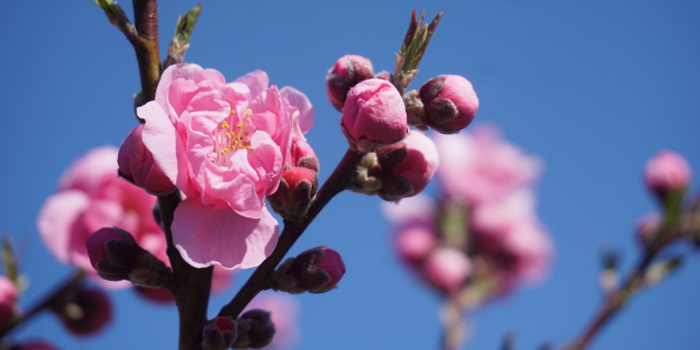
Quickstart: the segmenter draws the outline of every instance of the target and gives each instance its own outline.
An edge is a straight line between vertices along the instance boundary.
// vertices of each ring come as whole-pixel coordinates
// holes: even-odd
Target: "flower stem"
[[[350,150],[348,150],[336,168],[312,200],[306,213],[295,221],[284,221],[285,226],[275,249],[271,255],[258,267],[231,301],[220,310],[218,316],[238,317],[243,310],[248,304],[265,286],[266,281],[275,268],[281,261],[295,242],[323,208],[334,196],[343,191],[362,155]]]
[[[179,335],[179,350],[200,350],[202,329],[207,320],[207,311],[213,271],[213,267],[202,269],[194,268],[184,261],[173,243],[171,227],[174,216],[174,212],[181,199],[179,191],[175,190],[171,194],[159,197],[158,202],[161,213],[161,218],[168,245],[167,252],[173,271],[173,283],[167,287],[174,296],[178,310],[180,324]]]
[[[681,236],[680,231],[671,229],[673,230],[662,231],[654,242],[646,249],[644,254],[634,269],[626,279],[622,286],[608,295],[594,317],[586,328],[583,333],[573,344],[566,347],[565,350],[584,350],[590,343],[603,327],[607,325],[618,313],[635,293],[645,286],[645,277],[649,267],[661,250]]]
[[[4,336],[30,320],[35,316],[48,308],[58,300],[62,298],[63,294],[67,291],[75,287],[83,282],[85,274],[82,270],[78,270],[72,277],[68,279],[42,300],[35,304],[17,319],[13,321],[0,330],[0,339],[4,338]]]

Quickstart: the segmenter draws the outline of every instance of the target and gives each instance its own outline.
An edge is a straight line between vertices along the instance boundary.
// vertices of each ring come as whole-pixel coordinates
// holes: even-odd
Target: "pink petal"
[[[279,225],[269,212],[266,207],[263,207],[264,218],[260,219],[251,219],[243,217],[232,211],[203,205],[198,200],[184,200],[177,208],[172,228],[174,243],[185,261],[197,268],[202,268],[214,265],[220,265],[227,269],[244,269],[258,266],[275,248],[279,232]]]
[[[90,151],[84,156],[72,163],[70,167],[64,171],[59,180],[58,185],[58,190],[73,189],[79,189],[87,193],[91,193],[95,191],[106,176],[111,177],[115,177],[118,167],[116,160],[118,152],[118,149],[113,146],[101,146]]]
[[[286,86],[279,91],[282,98],[285,98],[289,101],[290,105],[297,108],[299,112],[298,122],[302,133],[307,133],[311,128],[314,122],[315,116],[312,104],[305,94],[292,87]]]
[[[69,248],[76,222],[81,213],[89,206],[89,198],[84,192],[77,190],[67,190],[49,197],[42,207],[37,220],[37,228],[46,246],[56,257],[60,262],[67,263],[69,260]]]
[[[155,101],[166,110],[168,110],[170,103],[170,99],[169,95],[170,91],[170,87],[173,83],[175,81],[179,79],[187,79],[185,80],[193,79],[199,72],[203,70],[199,65],[193,64],[176,64],[168,67],[161,75],[156,91]]]
[[[245,75],[235,80],[234,83],[241,83],[247,85],[249,89],[248,99],[251,100],[255,99],[258,96],[268,87],[269,83],[269,79],[266,72],[260,70],[256,70]]]
[[[259,219],[263,218],[262,208],[264,207],[263,198],[257,193],[256,184],[260,182],[257,174],[248,163],[246,156],[246,152],[235,152],[230,159],[231,164],[229,168],[225,168],[212,164],[205,169],[203,178],[205,182],[205,189],[202,193],[201,202],[205,205],[220,206],[220,202],[228,204],[229,208],[241,215],[251,219]]]
[[[162,108],[158,103],[152,101],[137,109],[137,114],[147,122],[142,135],[144,144],[152,154],[156,164],[170,180],[173,183],[181,190],[187,192],[189,185],[187,174],[187,159],[183,140],[177,134],[174,126]]]

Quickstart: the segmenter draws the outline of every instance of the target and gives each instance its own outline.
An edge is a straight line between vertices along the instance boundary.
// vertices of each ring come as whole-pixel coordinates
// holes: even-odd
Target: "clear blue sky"
[[[429,17],[444,9],[445,14],[421,66],[416,85],[438,74],[460,74],[472,81],[482,104],[475,121],[499,124],[508,139],[546,161],[545,174],[539,188],[539,214],[554,238],[557,254],[550,278],[540,286],[521,289],[507,300],[492,304],[472,316],[474,335],[468,349],[497,349],[505,330],[516,330],[518,349],[534,349],[546,339],[558,344],[578,334],[601,300],[597,284],[598,250],[605,245],[622,251],[626,268],[638,257],[632,233],[636,218],[655,208],[640,179],[645,161],[661,148],[670,148],[685,156],[700,174],[700,3],[693,1],[559,1],[547,0],[439,1],[359,1],[347,2],[315,1],[308,2],[206,1],[185,60],[220,70],[230,80],[258,68],[267,71],[273,84],[294,86],[308,95],[316,109],[316,123],[307,137],[321,160],[321,179],[326,178],[347,147],[338,126],[339,114],[328,104],[324,87],[325,73],[338,57],[350,53],[370,57],[376,70],[391,69],[412,9],[426,7]],[[40,205],[54,190],[58,175],[73,159],[102,144],[118,145],[135,124],[130,97],[140,89],[134,51],[118,30],[110,25],[94,1],[77,1],[5,1],[0,22],[3,76],[0,98],[3,125],[0,129],[0,230],[15,237],[24,251],[23,267],[32,282],[23,302],[25,306],[71,273],[70,268],[58,264],[43,247],[34,225]],[[438,298],[410,277],[390,251],[389,227],[378,211],[379,199],[344,192],[325,209],[291,252],[323,244],[340,251],[349,269],[338,290],[322,295],[301,295],[302,349],[435,349],[440,334],[437,319]],[[640,294],[597,340],[592,349],[696,349],[700,343],[699,323],[700,258],[686,246],[677,248],[692,255],[679,272],[664,283]],[[77,342],[50,315],[43,315],[16,334],[18,340],[42,335],[65,349],[175,349],[177,320],[175,308],[150,306],[128,291],[112,292],[116,307],[115,324],[99,336]],[[160,1],[161,43],[169,43],[177,16],[198,3],[193,1]],[[212,299],[212,314],[236,292],[234,287],[225,296]],[[130,1],[122,1],[130,15]]]

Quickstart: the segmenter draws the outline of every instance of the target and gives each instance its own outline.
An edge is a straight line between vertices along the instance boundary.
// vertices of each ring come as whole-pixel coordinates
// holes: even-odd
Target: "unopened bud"
[[[419,93],[421,99],[425,107],[425,115],[423,124],[431,127],[437,131],[443,133],[456,133],[468,126],[474,118],[477,112],[479,105],[479,101],[471,83],[463,77],[456,75],[442,75],[431,79],[422,86]]]
[[[275,212],[290,220],[306,210],[308,204],[316,193],[318,185],[316,172],[310,169],[302,167],[296,167],[283,170],[281,180],[278,189],[275,193],[268,197],[268,201]]]
[[[646,247],[650,245],[656,238],[658,234],[661,227],[662,222],[662,218],[660,214],[656,213],[651,213],[643,216],[637,221],[636,230],[636,236],[637,240],[641,245],[642,247]]]
[[[224,350],[228,349],[233,345],[238,333],[238,328],[235,321],[228,317],[217,317],[207,322],[203,330],[202,350]]]
[[[395,248],[398,254],[406,261],[413,264],[422,261],[437,244],[437,238],[434,232],[423,226],[418,225],[407,227],[397,232],[394,241]]]
[[[302,140],[295,140],[292,142],[291,153],[291,167],[302,167],[310,169],[316,172],[320,171],[319,170],[319,162],[312,147],[306,142]]]
[[[155,194],[168,193],[176,187],[155,162],[152,154],[145,146],[142,139],[142,135],[145,124],[140,124],[130,132],[120,147],[117,160],[119,167],[119,175],[135,185]]]
[[[341,128],[349,143],[352,150],[362,153],[367,153],[375,148],[395,143],[401,141],[408,131],[406,111],[403,100],[397,89],[391,83],[384,80],[373,78],[361,82],[351,89],[345,104],[341,121]]]
[[[691,168],[685,159],[675,152],[668,150],[661,150],[652,158],[646,164],[644,174],[646,184],[651,191],[658,197],[662,204],[668,205],[667,201],[671,195],[680,195],[678,200],[682,199],[682,194],[688,186],[691,180]]]
[[[96,289],[91,289],[77,288],[64,298],[61,303],[50,306],[53,313],[57,315],[71,333],[81,336],[94,334],[101,330],[110,322],[112,315],[112,308],[111,303],[107,296],[102,290]]]
[[[350,89],[361,81],[372,78],[375,74],[370,60],[361,56],[355,55],[347,55],[340,58],[329,71],[326,78],[326,89],[330,103],[339,111],[343,112],[343,107]]]
[[[437,168],[439,159],[437,150],[432,140],[419,131],[410,132],[403,141],[396,144],[380,148],[376,150],[379,164],[382,170],[381,180],[382,186],[378,193],[381,198],[394,201],[417,194],[425,188],[432,178]]]
[[[346,270],[344,263],[339,253],[334,250],[324,247],[317,247],[303,252],[293,259],[286,273],[297,282],[299,287],[312,293],[323,293],[334,289],[344,274]]]
[[[232,348],[237,349],[244,349],[251,348],[258,349],[263,347],[269,345],[272,341],[276,332],[275,325],[272,321],[270,312],[260,309],[253,309],[245,312],[236,320],[239,332],[237,339],[234,342]]]

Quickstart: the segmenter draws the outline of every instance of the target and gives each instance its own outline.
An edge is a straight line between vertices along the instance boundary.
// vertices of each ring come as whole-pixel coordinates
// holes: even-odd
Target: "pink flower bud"
[[[8,278],[4,276],[0,276],[0,327],[6,324],[14,317],[17,312],[17,290],[15,284]]]
[[[425,124],[442,133],[456,133],[468,126],[474,118],[477,112],[479,106],[479,102],[471,83],[466,79],[457,75],[442,75],[431,79],[420,88],[419,95],[425,107]]]
[[[41,341],[32,341],[28,343],[27,343],[22,346],[19,347],[15,350],[57,350],[59,349],[45,342]],[[16,348],[12,348],[13,350]]]
[[[112,308],[111,303],[106,294],[101,289],[81,289],[75,291],[71,298],[63,304],[51,306],[51,310],[61,319],[68,330],[72,333],[79,336],[91,335],[96,333],[103,329],[111,320],[112,314]]]
[[[324,247],[317,247],[305,251],[298,255],[291,264],[286,273],[297,281],[300,287],[312,293],[323,293],[335,288],[337,283],[340,281],[346,270],[344,263],[339,253],[334,250]]]
[[[414,196],[423,190],[432,178],[438,166],[438,153],[433,141],[420,132],[412,131],[402,142],[376,149],[378,161],[384,174],[380,175],[383,187],[377,192],[382,199],[395,201],[402,198]]]
[[[145,124],[140,124],[130,132],[123,142],[118,154],[119,175],[135,185],[153,193],[162,193],[172,191],[175,187],[172,182],[164,173],[155,162],[153,155],[144,145],[142,135]]]
[[[330,103],[339,111],[343,111],[343,107],[350,89],[361,81],[372,78],[375,74],[370,60],[361,56],[355,55],[347,55],[340,58],[329,71],[326,78],[326,89]]]
[[[404,138],[408,130],[406,110],[401,96],[397,89],[390,83],[384,80],[373,78],[361,82],[351,89],[344,108],[341,123],[341,128],[353,150],[363,153],[369,152],[375,148],[399,142]]]
[[[312,147],[308,143],[302,140],[298,139],[293,141],[291,149],[291,167],[302,167],[310,169],[316,172],[320,171],[319,170],[319,162]]]
[[[144,251],[137,244],[129,233],[116,227],[110,228],[105,227],[96,231],[85,240],[85,244],[91,263],[101,278],[111,281],[118,281],[126,279],[128,274],[133,270],[136,258]]]
[[[435,233],[423,226],[417,225],[419,226],[410,226],[405,228],[397,233],[394,240],[394,246],[399,255],[406,261],[412,263],[416,263],[424,259],[437,244],[437,239]]]
[[[296,167],[294,168],[283,170],[281,181],[277,192],[271,196],[275,199],[275,200],[298,205],[299,204],[308,203],[316,192],[318,183],[316,173],[311,169],[300,167]]]
[[[684,191],[688,186],[691,180],[691,168],[685,159],[675,152],[668,150],[661,150],[652,158],[646,163],[644,175],[647,186],[664,202],[671,191]]]
[[[434,250],[427,258],[425,262],[424,269],[425,274],[429,281],[433,283],[438,288],[452,293],[462,287],[469,277],[471,272],[471,262],[465,253],[459,249],[448,247],[441,247]]]
[[[207,322],[203,330],[202,350],[225,350],[230,348],[233,344],[237,337],[238,331],[235,321],[228,317],[217,317]]]
[[[272,341],[276,332],[275,325],[272,321],[270,312],[260,309],[252,309],[243,313],[237,320],[237,325],[239,329],[239,335],[232,347],[235,349],[245,349],[249,348],[258,349],[269,345]]]

